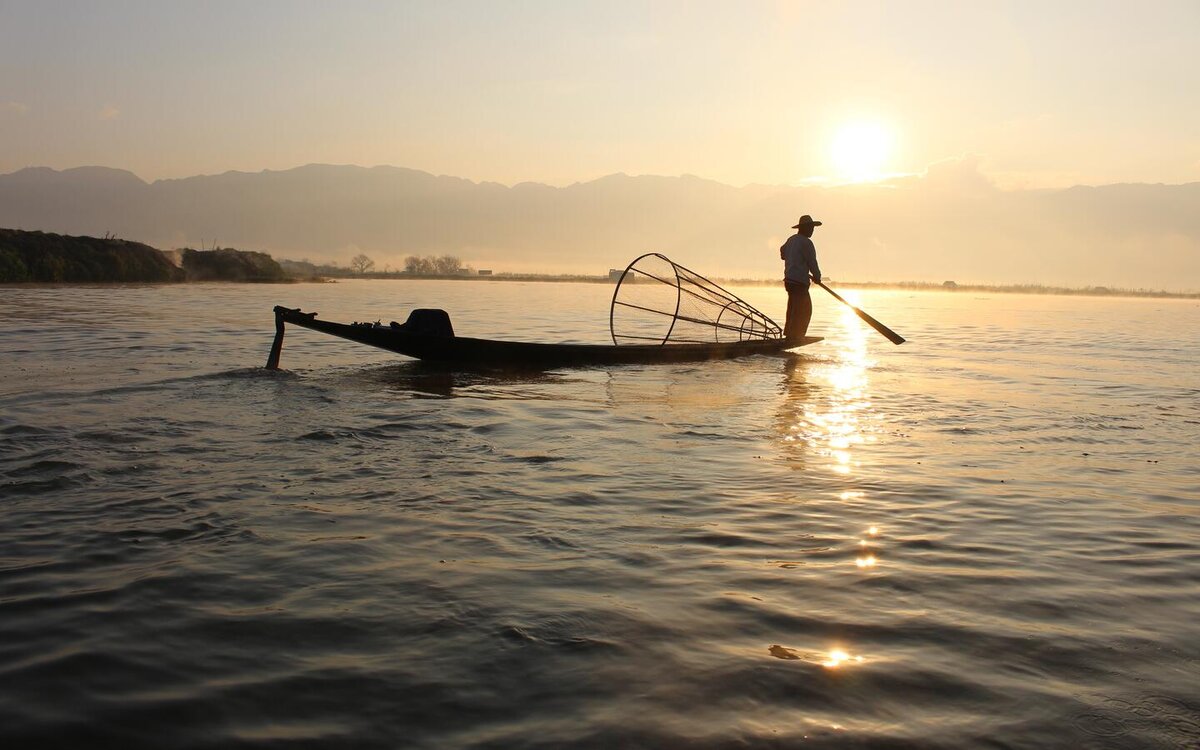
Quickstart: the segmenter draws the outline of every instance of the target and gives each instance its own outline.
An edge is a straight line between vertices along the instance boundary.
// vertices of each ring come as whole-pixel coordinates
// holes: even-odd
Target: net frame
[[[769,317],[736,295],[707,278],[671,260],[661,253],[646,253],[636,258],[627,266],[617,283],[610,307],[610,334],[615,345],[686,343],[726,343],[732,341],[767,340],[782,338],[782,328]],[[659,317],[671,319],[662,335],[644,331],[617,331],[618,309],[635,311],[649,321]],[[674,289],[673,305],[669,293],[661,304],[639,305],[622,296],[622,290],[644,283],[653,283]]]

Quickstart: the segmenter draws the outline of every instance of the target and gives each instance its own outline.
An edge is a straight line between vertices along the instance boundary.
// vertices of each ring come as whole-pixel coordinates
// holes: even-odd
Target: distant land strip
[[[1200,292],[1176,292],[1096,286],[1075,288],[1034,284],[1019,284],[1003,285],[943,283],[913,281],[893,282],[866,282],[834,280],[826,276],[823,280],[843,288],[864,289],[930,291],[1077,296],[1131,297],[1175,299],[1200,299]],[[330,279],[343,278],[399,280],[515,281],[534,282],[601,283],[615,283],[616,279],[609,275],[598,275],[498,272],[484,276],[466,273],[452,274],[413,274],[402,271],[354,273],[344,269],[335,269],[335,273],[323,274]],[[724,286],[770,286],[781,285],[780,279],[731,278],[713,277],[712,280]]]
[[[451,261],[452,272],[439,271],[437,267],[426,265],[422,271],[373,271],[370,259],[363,256],[354,259],[351,267],[316,265],[304,261],[276,260],[266,253],[229,248],[160,250],[142,243],[111,237],[76,236],[0,228],[0,283],[169,283],[215,281],[258,283],[320,282],[340,279],[424,280],[615,283],[621,272],[613,270],[604,275],[490,272],[482,273],[459,267],[458,259],[448,255],[436,260]],[[1188,293],[1096,286],[1077,288],[1031,284],[998,285],[919,282],[860,282],[839,280],[833,283],[842,288],[987,293],[1154,298],[1175,299],[1200,299],[1200,292]],[[725,286],[764,286],[781,284],[778,279],[717,278],[713,279]]]

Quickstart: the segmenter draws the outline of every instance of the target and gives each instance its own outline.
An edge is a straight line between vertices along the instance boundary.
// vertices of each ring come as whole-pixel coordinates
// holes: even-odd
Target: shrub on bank
[[[281,266],[266,253],[251,251],[241,251],[230,248],[222,248],[206,251],[186,248],[181,251],[182,255],[182,266],[188,281],[278,282],[286,280],[287,276]]]
[[[0,229],[0,282],[10,283],[19,282],[165,282],[182,280],[183,273],[157,249],[140,243],[117,239],[61,235],[43,232]]]

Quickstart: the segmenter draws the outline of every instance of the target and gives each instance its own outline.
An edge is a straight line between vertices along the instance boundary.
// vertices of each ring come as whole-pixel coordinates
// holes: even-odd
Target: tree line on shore
[[[288,280],[282,267],[265,253],[224,248],[205,250],[187,248],[166,252],[142,243],[111,237],[68,236],[44,232],[0,229],[0,283],[47,282],[69,283],[92,282],[159,282],[210,281],[276,282]]]
[[[372,258],[360,253],[345,266],[335,264],[314,264],[307,261],[276,260],[266,253],[228,248],[160,250],[145,244],[113,237],[75,236],[0,228],[0,283],[83,283],[146,282],[157,283],[199,281],[271,282],[356,276],[402,275],[427,277],[463,275],[469,271],[455,255],[407,256],[403,269],[378,271]]]
[[[403,268],[393,268],[389,265],[380,269],[372,258],[362,253],[352,257],[345,268],[336,263],[324,264],[316,264],[306,260],[295,260],[281,259],[279,263],[286,273],[297,278],[336,277],[366,276],[375,277],[388,277],[398,275],[430,277],[435,276],[459,276],[472,273],[469,267],[464,266],[460,258],[452,255],[406,256]]]

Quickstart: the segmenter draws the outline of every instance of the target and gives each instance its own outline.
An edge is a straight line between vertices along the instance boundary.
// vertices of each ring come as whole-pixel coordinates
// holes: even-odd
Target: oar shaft
[[[285,323],[278,307],[275,312],[276,320],[276,334],[269,353],[266,369],[273,370],[279,370],[279,365],[282,345],[285,333]]]

